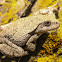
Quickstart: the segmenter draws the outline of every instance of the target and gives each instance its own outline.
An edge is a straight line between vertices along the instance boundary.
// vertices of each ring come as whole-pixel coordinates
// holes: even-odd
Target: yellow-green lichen
[[[0,9],[0,16],[3,16],[1,20],[1,24],[5,24],[9,22],[9,21],[13,21],[17,20],[18,16],[17,14],[18,12],[19,11],[24,7],[22,2],[19,2],[19,0],[5,0],[5,3],[1,5],[3,6],[0,7],[1,11]]]
[[[62,39],[59,37],[58,33],[54,32],[50,33],[52,34],[49,34],[48,38],[45,42],[43,46],[43,48],[45,48],[48,53],[53,54],[54,53],[53,50],[57,49],[61,44],[62,43]]]
[[[59,21],[62,21],[62,0],[58,0],[58,5],[60,9],[58,14],[59,18]]]
[[[33,61],[36,62],[62,62],[62,58],[57,58],[55,54],[52,56],[47,57],[47,56],[39,58],[36,60]]]

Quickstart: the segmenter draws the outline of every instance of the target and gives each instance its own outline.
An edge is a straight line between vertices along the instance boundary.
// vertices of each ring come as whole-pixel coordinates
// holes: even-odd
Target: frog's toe
[[[24,55],[28,55],[28,52],[26,51],[25,50]]]

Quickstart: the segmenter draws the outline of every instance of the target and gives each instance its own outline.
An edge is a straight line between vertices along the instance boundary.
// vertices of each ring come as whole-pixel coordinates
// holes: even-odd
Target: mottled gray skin
[[[0,49],[1,53],[5,54],[6,56],[13,57],[18,57],[23,56],[28,54],[28,52],[27,51],[23,51],[25,50],[21,47],[25,45],[26,45],[28,50],[33,51],[35,50],[36,46],[36,45],[31,42],[37,41],[35,40],[38,39],[40,35],[41,35],[45,32],[57,29],[59,27],[59,23],[58,22],[55,18],[54,15],[50,14],[51,15],[48,14],[46,15],[42,15],[32,16],[24,18],[22,18],[18,20],[7,24],[0,27],[1,30],[0,35],[0,42],[1,40],[0,45]]]

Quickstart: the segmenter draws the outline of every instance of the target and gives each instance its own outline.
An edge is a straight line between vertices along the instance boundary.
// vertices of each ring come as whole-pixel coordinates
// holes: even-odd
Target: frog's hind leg
[[[0,44],[0,52],[6,55],[6,56],[10,56],[11,57],[12,56],[13,58],[14,54],[13,51],[10,46],[9,46],[5,44]]]
[[[21,57],[28,54],[26,50],[25,52],[22,47],[19,47],[6,39],[7,38],[0,38],[0,41],[4,41],[0,43],[0,52],[6,55],[6,56],[13,57],[20,57],[21,55]]]

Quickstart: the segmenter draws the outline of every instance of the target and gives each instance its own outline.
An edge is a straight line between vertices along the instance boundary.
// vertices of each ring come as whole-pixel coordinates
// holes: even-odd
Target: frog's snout
[[[58,29],[60,26],[61,25],[57,22],[56,21],[57,27]]]

